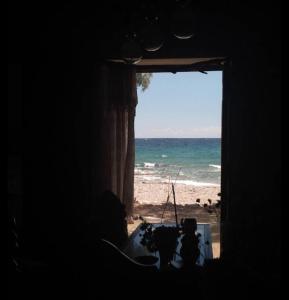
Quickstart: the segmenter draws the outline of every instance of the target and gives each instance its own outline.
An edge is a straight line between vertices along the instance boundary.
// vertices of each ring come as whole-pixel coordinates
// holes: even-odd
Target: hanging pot
[[[138,43],[133,39],[131,38],[124,42],[124,43],[121,48],[121,54],[122,58],[126,63],[131,64],[135,64],[141,61],[142,57],[142,50]]]
[[[147,24],[143,29],[140,34],[141,41],[144,49],[149,52],[154,52],[158,50],[163,46],[164,40],[164,36],[158,24]]]
[[[193,29],[194,21],[194,16],[190,9],[182,8],[181,8],[174,13],[172,17],[172,31],[173,35],[179,39],[189,39],[193,37],[194,35]]]

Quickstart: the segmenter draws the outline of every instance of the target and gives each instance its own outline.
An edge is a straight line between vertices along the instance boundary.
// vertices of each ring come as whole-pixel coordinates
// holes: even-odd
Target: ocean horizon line
[[[135,139],[221,139],[221,137],[135,137]]]

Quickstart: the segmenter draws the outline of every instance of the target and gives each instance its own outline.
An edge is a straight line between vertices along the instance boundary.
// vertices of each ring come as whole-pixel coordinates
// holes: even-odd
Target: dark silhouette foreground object
[[[183,266],[184,268],[188,268],[191,266],[195,266],[197,260],[200,254],[199,245],[199,237],[197,233],[196,235],[197,226],[197,222],[195,218],[187,218],[181,221],[182,229],[184,235],[181,239],[181,243],[182,245],[180,250],[180,254],[183,260]]]
[[[110,191],[105,191],[101,197],[97,199],[98,205],[98,214],[88,222],[84,226],[82,234],[86,242],[91,242],[97,239],[104,239],[109,241],[121,249],[127,241],[128,237],[126,214],[125,207],[120,200],[115,194]]]

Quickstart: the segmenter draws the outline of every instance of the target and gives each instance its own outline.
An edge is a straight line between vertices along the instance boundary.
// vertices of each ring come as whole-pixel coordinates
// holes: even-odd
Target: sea
[[[217,138],[135,138],[135,151],[136,155],[135,164],[135,178],[141,178],[141,180],[161,182],[172,182],[195,186],[219,186],[221,178],[221,139]]]

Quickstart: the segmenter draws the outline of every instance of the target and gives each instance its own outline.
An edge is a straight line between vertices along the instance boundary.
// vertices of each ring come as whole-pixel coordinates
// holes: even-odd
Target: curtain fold
[[[137,104],[136,75],[134,70],[130,68],[114,68],[102,65],[101,70],[101,101],[103,106],[101,144],[102,150],[101,165],[102,163],[102,190],[110,190],[118,196],[126,208],[126,212],[128,217],[132,216],[133,211],[134,191],[134,176],[135,154],[134,130],[135,108]]]

